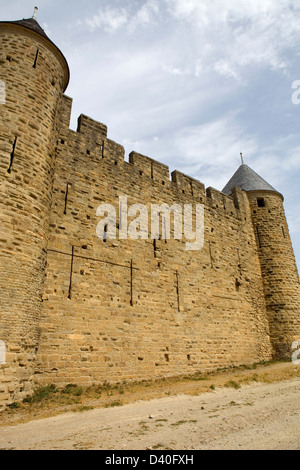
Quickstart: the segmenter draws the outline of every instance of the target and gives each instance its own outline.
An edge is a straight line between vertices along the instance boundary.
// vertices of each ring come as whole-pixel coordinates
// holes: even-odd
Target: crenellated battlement
[[[5,66],[0,68],[0,80],[5,86],[6,101],[0,104],[0,172],[2,192],[0,196],[1,231],[0,238],[0,409],[31,394],[36,386],[54,384],[62,387],[70,383],[86,385],[158,378],[214,370],[218,368],[269,360],[275,351],[286,354],[292,341],[299,339],[299,281],[281,198],[275,190],[253,191],[253,186],[229,185],[226,194],[176,170],[171,173],[168,165],[132,150],[126,160],[124,146],[109,138],[107,126],[83,114],[79,115],[76,131],[70,128],[73,99],[64,94],[68,70],[67,62],[34,19],[0,24],[0,39]],[[242,184],[249,173],[255,183],[262,180],[253,171],[242,166]]]
[[[87,161],[103,164],[107,163],[113,166],[120,176],[122,172],[133,179],[141,186],[145,181],[160,190],[173,193],[173,199],[178,199],[179,202],[191,203],[196,202],[205,204],[212,209],[224,211],[229,216],[237,216],[239,211],[240,205],[245,203],[244,198],[232,195],[228,196],[220,191],[211,187],[206,188],[203,183],[175,169],[171,174],[168,165],[134,151],[130,152],[128,162],[125,159],[125,150],[123,146],[108,138],[108,130],[106,125],[95,120],[83,114],[79,115],[77,130],[74,132],[69,128],[72,99],[64,95],[64,103],[62,115],[61,143],[72,147]]]

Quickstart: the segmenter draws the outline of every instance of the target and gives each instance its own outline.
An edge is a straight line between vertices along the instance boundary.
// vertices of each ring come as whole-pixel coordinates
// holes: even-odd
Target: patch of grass
[[[223,385],[226,387],[230,387],[235,389],[239,389],[241,387],[240,384],[233,380],[231,380],[227,382]]]
[[[13,410],[16,409],[20,408],[21,404],[20,406],[20,403],[16,402],[11,403],[9,406],[8,404],[9,409]]]
[[[41,387],[36,390],[32,396],[27,397],[23,399],[23,403],[31,403],[29,404],[36,403],[41,403],[39,402],[48,400],[53,397],[54,394],[58,393],[58,391],[55,385],[52,384],[47,386]]]
[[[83,412],[88,411],[94,409],[94,407],[93,406],[83,405],[84,406],[80,406],[73,410],[76,412]]]
[[[213,384],[211,384],[210,387],[211,390],[215,390],[215,385]]]
[[[68,384],[62,391],[63,394],[66,394],[78,397],[79,395],[80,397],[83,393],[83,388],[75,384]]]
[[[105,408],[112,407],[124,406],[122,405],[124,404],[120,401],[114,401],[112,402],[111,402],[105,405]]]

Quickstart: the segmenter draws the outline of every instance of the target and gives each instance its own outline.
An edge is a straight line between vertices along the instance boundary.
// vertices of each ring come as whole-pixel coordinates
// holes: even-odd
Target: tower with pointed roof
[[[266,306],[270,328],[270,336],[275,358],[290,358],[292,345],[294,341],[299,339],[300,291],[299,276],[284,209],[283,204],[284,199],[281,193],[274,188],[246,164],[242,163],[222,191],[229,196],[235,186],[246,192],[249,201],[254,231],[256,239],[264,287]]]
[[[299,279],[283,206],[283,196],[243,162],[221,193],[176,170],[170,174],[167,165],[133,151],[126,162],[123,146],[107,137],[107,126],[83,114],[79,116],[77,131],[70,129],[72,99],[64,94],[70,78],[67,60],[38,23],[35,14],[31,19],[0,22],[0,375],[0,409],[31,394],[35,387],[52,384],[62,388],[71,383],[88,385],[176,376],[269,360],[273,357],[290,357],[292,343],[300,338]],[[179,222],[174,209],[200,205],[205,223],[197,224],[196,238],[202,249],[188,250],[185,242],[191,237],[169,224],[171,239],[163,239],[163,232],[167,232],[167,213]],[[159,237],[126,238],[137,219],[128,224],[133,208],[139,206],[162,212]],[[117,240],[111,240],[100,216],[104,204],[115,207]],[[184,226],[192,221],[184,215]]]
[[[33,17],[19,21],[0,21],[0,80],[5,91],[5,101],[1,104],[0,123],[0,162],[1,195],[0,202],[1,224],[0,257],[0,290],[1,294],[0,319],[1,341],[5,344],[6,360],[0,371],[0,375],[9,384],[10,400],[16,400],[27,394],[34,372],[35,355],[38,347],[40,333],[39,322],[45,273],[46,257],[49,229],[49,219],[53,182],[55,151],[59,123],[62,94],[66,88],[69,80],[69,67],[63,55]]]

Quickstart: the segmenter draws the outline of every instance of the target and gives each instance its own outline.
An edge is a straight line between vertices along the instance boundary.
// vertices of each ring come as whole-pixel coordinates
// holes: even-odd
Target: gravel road
[[[23,424],[0,427],[0,449],[29,450],[159,450],[198,450],[213,449],[252,450],[256,449],[267,450],[300,450],[300,378],[269,384],[256,383],[244,386],[239,389],[220,389],[195,396],[181,395],[147,401],[141,401],[120,407],[95,409],[79,413],[67,413],[54,417],[32,421]]]

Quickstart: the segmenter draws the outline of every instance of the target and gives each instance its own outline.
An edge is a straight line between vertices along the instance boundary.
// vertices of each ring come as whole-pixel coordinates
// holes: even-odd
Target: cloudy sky
[[[300,266],[300,41],[300,0],[87,0],[83,1],[33,0],[0,0],[1,20],[13,20],[31,17],[35,4],[39,7],[38,21],[67,58],[71,72],[71,82],[65,94],[73,98],[72,129],[76,130],[78,116],[82,113],[108,125],[110,138],[124,145],[127,156],[133,149],[169,165],[171,171],[177,169],[221,191],[240,164],[240,151],[244,156],[245,162],[285,196],[285,207],[297,261]]]

